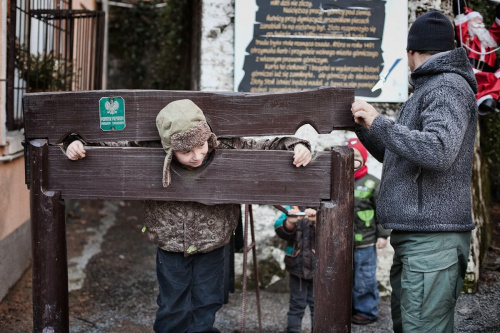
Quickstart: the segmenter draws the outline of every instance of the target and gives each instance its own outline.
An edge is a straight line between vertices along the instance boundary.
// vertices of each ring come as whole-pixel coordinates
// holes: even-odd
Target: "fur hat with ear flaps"
[[[170,166],[173,154],[173,151],[187,151],[195,147],[202,146],[207,140],[210,147],[216,147],[217,139],[215,135],[211,130],[201,109],[191,100],[186,99],[184,100],[178,100],[170,103],[161,110],[157,116],[156,123],[163,148],[166,154],[163,170],[163,186],[166,187],[171,183],[170,170]]]

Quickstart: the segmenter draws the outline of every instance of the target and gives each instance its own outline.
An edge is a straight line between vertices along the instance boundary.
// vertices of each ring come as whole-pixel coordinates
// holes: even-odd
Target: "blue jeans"
[[[377,253],[375,245],[366,248],[354,249],[353,294],[352,299],[354,314],[359,314],[372,320],[378,318],[378,311],[379,295],[376,277],[377,259]]]
[[[159,248],[157,252],[157,274],[159,285],[159,294],[157,298],[158,309],[156,314],[156,318],[153,328],[156,333],[209,332],[220,332],[213,327],[216,313],[222,306],[224,298],[224,246],[208,253],[200,253],[186,257],[182,253],[168,252]]]
[[[294,332],[300,333],[301,331],[302,321],[306,307],[309,306],[311,317],[311,325],[313,328],[314,306],[314,299],[313,280],[302,279],[292,274],[289,274],[290,279],[289,283],[290,293],[289,310],[287,314],[287,332]]]

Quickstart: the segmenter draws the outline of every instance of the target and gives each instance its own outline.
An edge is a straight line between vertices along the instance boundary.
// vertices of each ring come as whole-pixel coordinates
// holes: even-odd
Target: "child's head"
[[[351,138],[347,140],[346,145],[354,150],[354,158],[363,162],[363,166],[365,164],[368,157],[368,153],[366,149],[362,144],[358,138]]]
[[[163,147],[167,155],[164,163],[163,176],[163,187],[170,185],[170,165],[173,154],[181,164],[193,167],[197,167],[201,165],[205,156],[208,152],[209,146],[215,147],[217,140],[215,134],[211,130],[207,123],[204,115],[201,109],[194,103],[190,100],[178,100],[170,103],[160,111],[156,119],[156,123]]]
[[[368,152],[362,144],[358,138],[351,138],[347,140],[346,145],[351,148],[352,148],[354,152],[355,166],[354,178],[357,179],[361,178],[368,173],[368,168],[365,163],[368,157]],[[357,164],[356,161],[362,162],[362,165]]]
[[[197,146],[185,151],[173,151],[173,153],[176,158],[181,164],[186,165],[192,167],[199,167],[202,163],[206,156],[208,152],[209,146],[206,140],[201,146]]]

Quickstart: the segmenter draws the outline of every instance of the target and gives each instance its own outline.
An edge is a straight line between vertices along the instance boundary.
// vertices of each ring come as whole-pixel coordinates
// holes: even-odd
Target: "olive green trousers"
[[[466,271],[470,245],[471,232],[448,232],[422,233],[393,231],[390,240],[395,252],[390,275],[392,289],[391,302],[393,324],[394,332],[453,332],[455,305],[463,284]]]

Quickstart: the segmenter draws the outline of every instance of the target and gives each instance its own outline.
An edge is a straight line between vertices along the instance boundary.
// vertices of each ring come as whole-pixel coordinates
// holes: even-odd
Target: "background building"
[[[29,192],[25,185],[24,154],[22,143],[24,138],[22,108],[22,96],[27,92],[85,90],[100,89],[102,80],[102,41],[104,17],[103,12],[96,12],[96,0],[65,0],[61,1],[23,0],[8,0],[1,2],[0,9],[0,282],[0,300],[4,297],[8,290],[17,280],[30,263],[31,254],[30,215]]]

